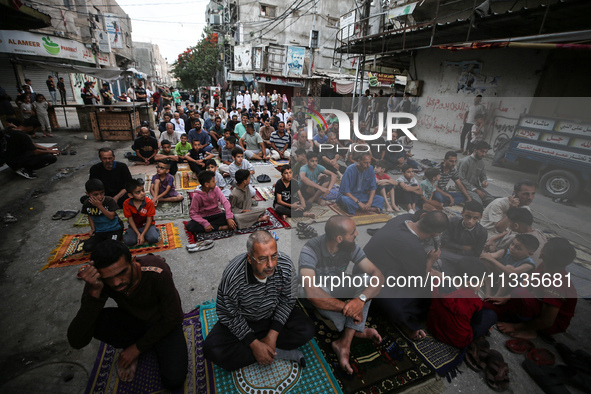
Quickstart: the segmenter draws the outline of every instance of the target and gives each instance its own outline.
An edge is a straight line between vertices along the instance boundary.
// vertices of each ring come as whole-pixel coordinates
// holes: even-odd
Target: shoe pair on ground
[[[38,175],[34,172],[32,170],[28,170],[24,168],[22,168],[15,171],[16,173],[17,174],[27,179],[34,179],[38,178]]]
[[[191,244],[188,244],[186,247],[189,253],[204,251],[213,248],[214,244],[215,243],[211,240],[205,240]]]
[[[77,153],[74,149],[70,149],[68,154],[68,151],[67,149],[64,149],[60,151],[61,156],[62,155],[66,155],[70,154],[71,155],[76,155]]]
[[[52,220],[69,220],[73,218],[77,215],[79,211],[77,210],[69,210],[61,211],[62,210],[58,211],[52,216]]]
[[[582,350],[577,350],[573,352],[570,348],[563,344],[559,343],[555,346],[563,361],[568,365],[544,366],[537,365],[534,361],[527,359],[522,363],[523,368],[542,389],[546,394],[566,394],[570,393],[566,386],[568,385],[588,393],[591,386],[591,355]]]
[[[508,365],[504,360],[503,356],[497,351],[490,348],[489,342],[481,337],[468,346],[465,358],[466,365],[476,372],[485,371],[485,381],[489,387],[496,391],[503,391],[507,389],[510,382]]]

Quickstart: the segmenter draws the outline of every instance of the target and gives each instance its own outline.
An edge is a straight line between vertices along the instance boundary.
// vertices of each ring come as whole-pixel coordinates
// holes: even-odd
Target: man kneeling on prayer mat
[[[313,338],[315,330],[314,323],[295,304],[296,299],[297,275],[289,256],[277,250],[277,244],[273,236],[267,231],[256,231],[249,236],[247,243],[247,252],[236,256],[225,269],[218,290],[216,312],[219,319],[205,339],[204,344],[204,354],[206,359],[227,370],[232,371],[256,363],[263,365],[272,364],[276,358],[297,361],[304,368],[305,362],[302,352],[297,349]]]
[[[80,276],[85,282],[80,309],[68,328],[67,337],[71,346],[77,349],[85,347],[94,337],[114,347],[123,349],[117,361],[117,371],[120,381],[129,382],[133,380],[141,354],[153,349],[157,357],[163,386],[168,389],[175,389],[183,386],[187,375],[188,365],[187,345],[182,328],[183,313],[180,298],[173,281],[170,268],[162,257],[151,255],[132,258],[130,251],[123,243],[112,240],[105,240],[99,244],[91,254],[91,262],[80,270]],[[104,307],[110,297],[117,303],[117,307]]]
[[[358,234],[355,223],[351,218],[343,216],[333,216],[326,222],[324,235],[314,238],[307,242],[302,249],[299,262],[300,273],[302,280],[303,289],[310,302],[317,308],[320,314],[331,320],[341,334],[338,340],[333,341],[332,347],[337,356],[341,367],[347,374],[352,374],[353,370],[349,362],[352,337],[371,339],[376,345],[382,341],[380,334],[373,328],[366,328],[365,324],[372,298],[379,294],[384,283],[384,277],[380,271],[366,256],[363,250],[354,242]],[[351,261],[354,265],[355,275],[367,275],[378,280],[375,286],[371,285],[364,289],[344,286],[330,290],[327,283],[324,288],[317,286],[320,279],[345,274]],[[351,274],[351,283],[355,282]]]

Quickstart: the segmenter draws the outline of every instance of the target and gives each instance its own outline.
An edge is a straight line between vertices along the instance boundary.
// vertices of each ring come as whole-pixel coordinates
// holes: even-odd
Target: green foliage
[[[217,34],[205,30],[202,34],[202,38],[195,46],[187,48],[183,53],[179,54],[178,58],[173,64],[172,72],[179,81],[180,85],[184,88],[195,88],[201,86],[207,86],[214,85],[216,73],[221,67],[220,62],[220,53],[218,47],[218,39]]]

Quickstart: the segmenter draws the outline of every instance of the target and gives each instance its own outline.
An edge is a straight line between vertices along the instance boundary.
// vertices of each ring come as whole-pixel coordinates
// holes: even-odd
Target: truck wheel
[[[552,170],[543,175],[540,180],[540,186],[544,195],[553,198],[572,198],[579,192],[580,183],[577,177],[569,171],[561,170]]]

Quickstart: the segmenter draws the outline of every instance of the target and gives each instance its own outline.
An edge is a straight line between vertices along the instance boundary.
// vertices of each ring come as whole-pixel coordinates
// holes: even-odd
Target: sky
[[[202,30],[205,26],[205,8],[210,0],[172,0],[168,2],[164,0],[116,0],[132,20],[132,41],[149,42],[158,45],[162,56],[167,58],[168,63],[173,63],[181,52],[185,51],[189,46],[194,46],[201,37]]]

